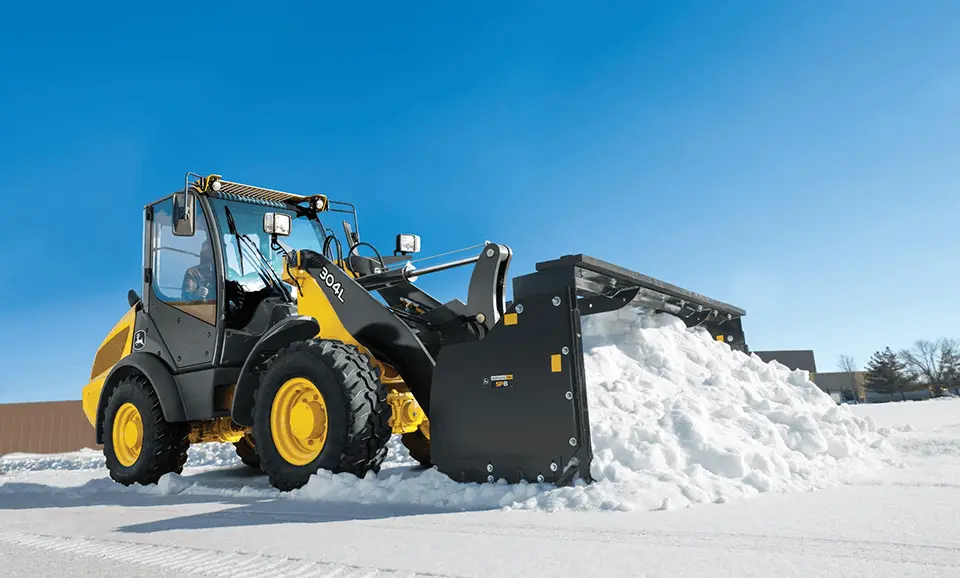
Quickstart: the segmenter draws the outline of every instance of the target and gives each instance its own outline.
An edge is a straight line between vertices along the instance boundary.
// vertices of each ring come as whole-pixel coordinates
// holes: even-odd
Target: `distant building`
[[[778,351],[754,351],[762,360],[768,363],[774,361],[778,362],[792,370],[804,370],[810,373],[810,378],[812,381],[817,373],[814,352],[811,350],[782,350]]]
[[[808,372],[811,380],[823,391],[832,397],[836,403],[881,403],[895,401],[905,401],[929,399],[937,396],[932,386],[916,385],[899,392],[889,394],[868,390],[866,386],[867,371],[845,372],[833,372],[817,373],[814,351],[810,350],[778,350],[776,351],[752,351],[765,362],[769,363],[775,361],[793,370],[802,370]],[[944,390],[942,394],[950,396],[960,396],[960,388],[956,387]]]
[[[848,402],[862,402],[866,401],[867,394],[865,390],[866,372],[858,371],[856,372],[827,372],[818,374],[815,382],[821,390],[832,396],[837,403]]]

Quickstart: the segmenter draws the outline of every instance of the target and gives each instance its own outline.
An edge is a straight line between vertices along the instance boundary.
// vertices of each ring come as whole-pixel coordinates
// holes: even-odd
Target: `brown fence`
[[[81,401],[59,401],[51,402],[0,404],[0,455],[12,453],[36,453],[43,454],[68,452],[86,448],[100,449],[96,443],[94,429],[83,414]]]

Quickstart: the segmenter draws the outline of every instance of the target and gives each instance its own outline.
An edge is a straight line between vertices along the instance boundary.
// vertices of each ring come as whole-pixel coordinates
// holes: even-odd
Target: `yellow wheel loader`
[[[498,479],[566,484],[578,478],[590,482],[591,447],[580,329],[580,316],[632,305],[672,313],[691,326],[702,326],[734,348],[746,351],[741,309],[581,254],[537,264],[536,272],[514,278],[512,301],[506,301],[506,278],[512,254],[509,246],[482,243],[470,257],[418,268],[419,236],[399,234],[392,256],[360,240],[356,208],[319,194],[299,195],[188,173],[181,190],[144,207],[143,288],[128,294],[130,309],[106,336],[96,354],[89,383],[82,389],[83,408],[103,448],[111,478],[122,484],[153,484],[168,472],[182,472],[191,443],[231,442],[245,465],[262,470],[281,492],[301,487],[320,469],[362,475],[380,469],[390,436],[398,433],[414,458],[458,481],[485,482]],[[417,277],[472,265],[467,301],[441,302],[415,285]],[[323,222],[332,213],[352,214],[352,223],[342,220],[343,241]],[[363,246],[375,255],[360,256]]]

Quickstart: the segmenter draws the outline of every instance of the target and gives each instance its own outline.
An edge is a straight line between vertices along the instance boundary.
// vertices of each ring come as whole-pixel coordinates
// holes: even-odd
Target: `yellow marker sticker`
[[[504,325],[509,326],[516,325],[518,322],[518,315],[515,313],[508,313],[503,316]]]
[[[718,335],[716,338],[717,341],[724,341],[724,336],[722,335]]]
[[[561,362],[561,354],[553,354],[551,357],[551,372],[561,372],[562,367]]]

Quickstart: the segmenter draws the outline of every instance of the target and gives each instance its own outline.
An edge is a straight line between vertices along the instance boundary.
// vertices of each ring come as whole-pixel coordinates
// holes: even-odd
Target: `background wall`
[[[74,451],[85,448],[101,449],[95,442],[94,429],[87,420],[82,410],[81,401],[70,401],[27,403],[0,404],[0,455],[12,453],[56,453]]]

